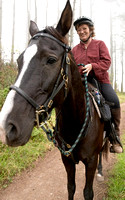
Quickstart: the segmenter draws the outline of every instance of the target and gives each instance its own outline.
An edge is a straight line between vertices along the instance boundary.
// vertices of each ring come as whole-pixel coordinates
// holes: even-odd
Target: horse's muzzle
[[[24,145],[24,144],[29,140],[25,138],[25,140],[20,133],[20,131],[19,127],[18,127],[15,125],[11,123],[7,126],[6,130],[4,130],[1,126],[0,129],[0,141],[4,144],[8,145],[9,146],[15,147]]]
[[[7,144],[10,146],[17,146],[15,144],[18,139],[18,130],[17,126],[11,123],[10,123],[7,129],[6,138]]]
[[[1,142],[10,146],[17,146],[13,144],[16,142],[16,141],[18,137],[18,132],[16,126],[12,125],[14,124],[9,124],[9,125],[6,130],[0,126],[0,138]]]

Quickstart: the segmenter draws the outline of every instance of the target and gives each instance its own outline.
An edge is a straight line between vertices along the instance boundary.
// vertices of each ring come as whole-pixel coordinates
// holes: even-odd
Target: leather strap
[[[11,88],[9,89],[13,89],[14,90],[28,101],[32,106],[38,110],[40,107],[37,103],[36,105],[36,102],[29,96],[21,89],[14,85],[13,85],[9,87]]]

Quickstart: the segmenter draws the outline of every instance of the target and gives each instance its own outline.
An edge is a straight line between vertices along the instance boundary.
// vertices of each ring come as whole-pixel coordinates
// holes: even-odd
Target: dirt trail
[[[15,177],[12,183],[13,184],[10,184],[8,188],[0,190],[0,200],[66,200],[67,198],[66,173],[63,165],[61,161],[60,152],[56,149],[55,149],[50,152],[48,152],[43,161],[40,157],[35,163],[35,168],[26,170],[19,175]],[[115,161],[115,155],[113,154],[109,154],[109,158],[107,162],[103,160],[103,171],[105,179],[104,182],[97,182],[96,178],[95,176],[94,185],[94,191],[95,195],[94,200],[102,200],[103,198],[106,194],[107,189],[106,182],[108,179],[109,169],[110,171]],[[76,179],[76,187],[75,200],[82,200],[83,198],[84,177],[84,165],[80,162],[78,166],[77,164]],[[121,131],[125,129],[125,103],[123,104],[122,105],[122,112]]]

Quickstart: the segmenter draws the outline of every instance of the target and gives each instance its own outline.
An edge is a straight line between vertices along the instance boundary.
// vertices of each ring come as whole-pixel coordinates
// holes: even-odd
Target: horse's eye
[[[47,61],[47,64],[52,64],[56,62],[57,60],[57,59],[53,57],[49,57]]]

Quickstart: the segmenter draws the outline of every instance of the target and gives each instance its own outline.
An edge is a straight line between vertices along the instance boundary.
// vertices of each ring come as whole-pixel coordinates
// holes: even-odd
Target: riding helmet
[[[89,24],[90,26],[94,26],[94,24],[90,18],[82,16],[83,17],[78,18],[73,24],[77,30],[77,25],[84,24]]]

